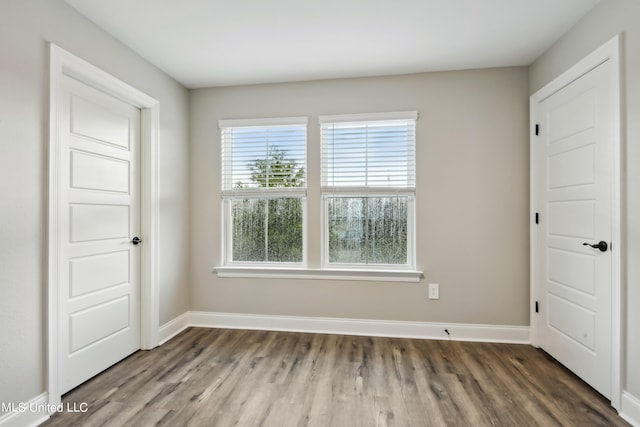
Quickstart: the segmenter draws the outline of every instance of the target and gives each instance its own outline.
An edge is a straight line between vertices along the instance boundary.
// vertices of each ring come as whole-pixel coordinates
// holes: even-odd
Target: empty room
[[[183,0],[0,0],[0,427],[67,426],[640,426],[640,128],[640,2],[636,0]]]

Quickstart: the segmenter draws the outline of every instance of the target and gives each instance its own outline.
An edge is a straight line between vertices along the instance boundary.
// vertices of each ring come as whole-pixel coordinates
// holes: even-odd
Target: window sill
[[[349,269],[320,269],[298,268],[260,267],[237,266],[225,266],[213,268],[219,278],[271,278],[294,279],[333,280],[371,281],[394,282],[419,282],[422,275],[422,271],[407,270],[371,270]]]

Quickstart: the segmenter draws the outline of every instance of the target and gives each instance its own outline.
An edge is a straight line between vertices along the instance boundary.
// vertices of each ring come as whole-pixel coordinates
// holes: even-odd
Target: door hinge
[[[535,127],[535,135],[538,136],[539,134],[539,124],[536,124]]]
[[[537,211],[535,214],[535,224],[539,224],[539,214]]]
[[[539,305],[538,301],[535,301],[535,312],[538,313],[539,313]]]

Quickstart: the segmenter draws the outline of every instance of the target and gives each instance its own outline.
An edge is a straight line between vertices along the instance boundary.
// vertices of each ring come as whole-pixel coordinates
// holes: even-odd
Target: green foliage
[[[260,187],[300,187],[304,186],[304,167],[298,167],[295,159],[287,159],[285,151],[276,149],[272,150],[269,156],[265,159],[257,159],[250,166],[252,171],[251,180]]]
[[[406,197],[334,197],[329,199],[329,262],[336,263],[381,264],[407,264],[407,222],[408,214]]]
[[[234,200],[232,204],[233,232],[233,259],[237,261],[260,262],[302,262],[303,214],[301,198],[289,197],[291,198],[261,198]],[[261,188],[286,187],[304,187],[304,168],[298,166],[295,159],[287,159],[285,151],[274,149],[267,158],[255,160],[250,166],[252,183]],[[243,188],[240,182],[235,188]]]
[[[233,260],[238,261],[264,261],[266,256],[265,247],[265,229],[264,225],[266,200],[254,199],[240,199],[238,200],[233,200],[231,207],[233,222],[232,236],[233,248]]]

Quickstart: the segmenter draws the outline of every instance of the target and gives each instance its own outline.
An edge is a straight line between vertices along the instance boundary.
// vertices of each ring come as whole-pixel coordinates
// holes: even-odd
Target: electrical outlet
[[[430,283],[428,286],[428,291],[429,299],[439,299],[439,284],[434,283]]]

